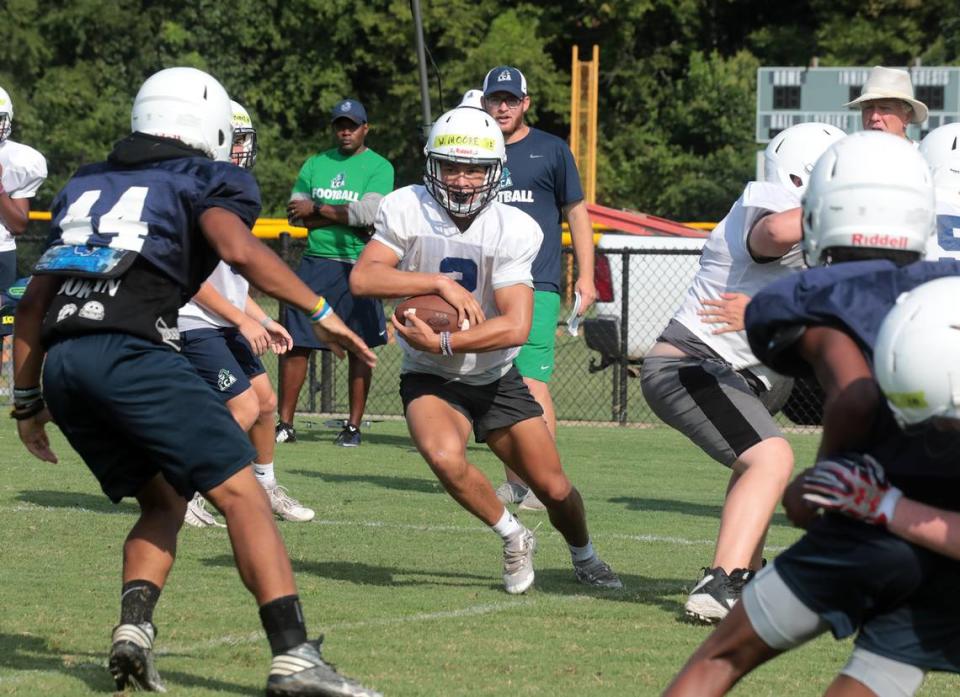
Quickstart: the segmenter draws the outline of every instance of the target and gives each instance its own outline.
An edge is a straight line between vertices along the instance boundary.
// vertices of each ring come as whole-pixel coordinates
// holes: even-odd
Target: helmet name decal
[[[478,147],[492,152],[495,148],[495,142],[492,138],[462,134],[438,134],[435,138],[435,147],[466,145]]]

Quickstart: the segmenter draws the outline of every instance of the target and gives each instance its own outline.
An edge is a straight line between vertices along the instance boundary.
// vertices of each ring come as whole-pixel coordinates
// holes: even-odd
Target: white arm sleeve
[[[368,192],[361,197],[359,201],[347,203],[348,225],[358,227],[369,227],[374,224],[379,205],[383,198],[383,194],[376,192]]]

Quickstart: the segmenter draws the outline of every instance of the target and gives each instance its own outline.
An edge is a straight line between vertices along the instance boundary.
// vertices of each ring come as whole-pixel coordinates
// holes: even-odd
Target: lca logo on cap
[[[511,81],[512,77],[509,70],[504,70],[498,75],[497,80],[498,82],[507,81]]]
[[[343,112],[347,112],[350,111],[352,107],[352,103],[349,101],[344,101],[339,109]]]

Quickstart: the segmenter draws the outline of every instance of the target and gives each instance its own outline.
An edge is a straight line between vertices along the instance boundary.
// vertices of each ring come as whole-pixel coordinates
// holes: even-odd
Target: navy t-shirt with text
[[[562,139],[531,127],[529,132],[522,140],[506,146],[507,160],[502,177],[499,201],[519,208],[536,220],[543,232],[543,242],[532,268],[534,285],[537,290],[559,292],[561,275],[562,207],[584,199],[579,175],[570,149]]]

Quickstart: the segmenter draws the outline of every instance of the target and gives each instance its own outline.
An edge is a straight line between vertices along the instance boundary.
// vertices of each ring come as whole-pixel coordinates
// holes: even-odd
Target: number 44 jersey
[[[220,259],[200,231],[199,219],[210,208],[221,208],[238,215],[249,228],[260,212],[260,196],[255,180],[247,171],[225,162],[215,162],[176,142],[136,133],[120,142],[105,163],[84,166],[72,177],[54,200],[48,248],[36,272],[53,273],[64,278],[45,318],[42,338],[48,346],[61,338],[94,332],[123,332],[179,348],[177,312],[207,278]],[[107,250],[127,261],[120,274],[88,268],[76,273],[85,255],[96,255]]]
[[[482,209],[462,233],[450,216],[421,185],[413,185],[391,192],[381,202],[375,222],[374,240],[390,248],[399,258],[398,268],[404,271],[445,274],[453,278],[476,298],[488,319],[499,315],[494,294],[496,290],[514,285],[525,285],[532,288],[532,264],[540,247],[543,236],[539,226],[529,215],[513,207],[493,201]],[[520,347],[480,353],[445,356],[414,350],[398,336],[398,342],[404,351],[403,372],[429,373],[475,385],[489,384],[508,372]]]

